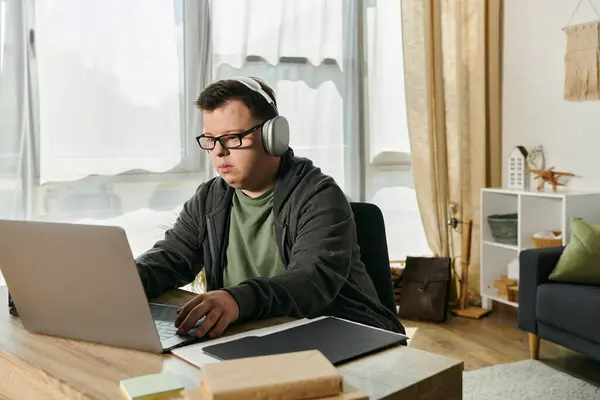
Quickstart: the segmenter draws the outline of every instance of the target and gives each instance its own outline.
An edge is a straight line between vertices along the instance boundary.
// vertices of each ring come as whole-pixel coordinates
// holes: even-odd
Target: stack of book
[[[201,384],[203,396],[206,400],[245,400],[249,399],[258,400],[276,399],[289,400],[307,400],[311,399],[328,400],[367,400],[368,396],[362,392],[344,386],[343,377],[324,355],[318,351],[302,351],[298,352],[238,359],[206,364],[201,367],[203,376]]]

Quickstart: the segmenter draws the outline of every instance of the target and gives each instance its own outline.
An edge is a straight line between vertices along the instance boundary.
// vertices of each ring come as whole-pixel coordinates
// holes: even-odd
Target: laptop
[[[24,327],[32,332],[157,353],[167,352],[174,348],[194,342],[193,330],[186,336],[177,335],[174,325],[177,307],[150,303],[145,294],[125,231],[119,227],[50,222],[0,220],[0,269],[5,279],[8,289]]]

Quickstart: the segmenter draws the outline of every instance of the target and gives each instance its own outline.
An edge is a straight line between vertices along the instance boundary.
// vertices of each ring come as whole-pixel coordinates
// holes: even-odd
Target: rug
[[[574,399],[581,400],[600,400],[600,388],[589,383],[552,368],[537,360],[525,360],[513,363],[502,364],[464,372],[463,379],[463,400],[506,400],[510,399],[521,400],[537,399],[552,400]]]

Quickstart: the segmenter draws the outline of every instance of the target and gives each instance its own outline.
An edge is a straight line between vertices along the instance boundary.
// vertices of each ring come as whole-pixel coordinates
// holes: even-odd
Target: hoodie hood
[[[303,182],[307,175],[317,170],[320,174],[320,169],[316,168],[311,160],[302,157],[298,157],[294,155],[293,149],[289,148],[288,151],[281,156],[281,163],[276,177],[275,186],[275,190],[273,208],[276,215],[280,212],[282,208],[297,187]]]

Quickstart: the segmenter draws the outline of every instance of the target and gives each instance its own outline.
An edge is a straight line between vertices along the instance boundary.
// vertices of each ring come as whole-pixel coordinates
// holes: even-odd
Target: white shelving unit
[[[494,286],[494,281],[499,279],[503,275],[508,275],[508,264],[518,256],[520,251],[534,247],[532,239],[533,234],[540,231],[560,230],[563,234],[563,246],[570,240],[570,222],[573,217],[579,217],[589,222],[600,224],[600,191],[572,191],[542,192],[517,190],[500,188],[486,188],[481,190],[481,222],[480,287],[482,298],[482,308],[491,309],[492,301],[496,301],[518,307],[518,304],[498,295],[497,290]],[[488,223],[488,216],[499,214],[511,214],[518,213],[518,234],[517,243],[513,245],[496,242],[492,236],[490,227]]]

